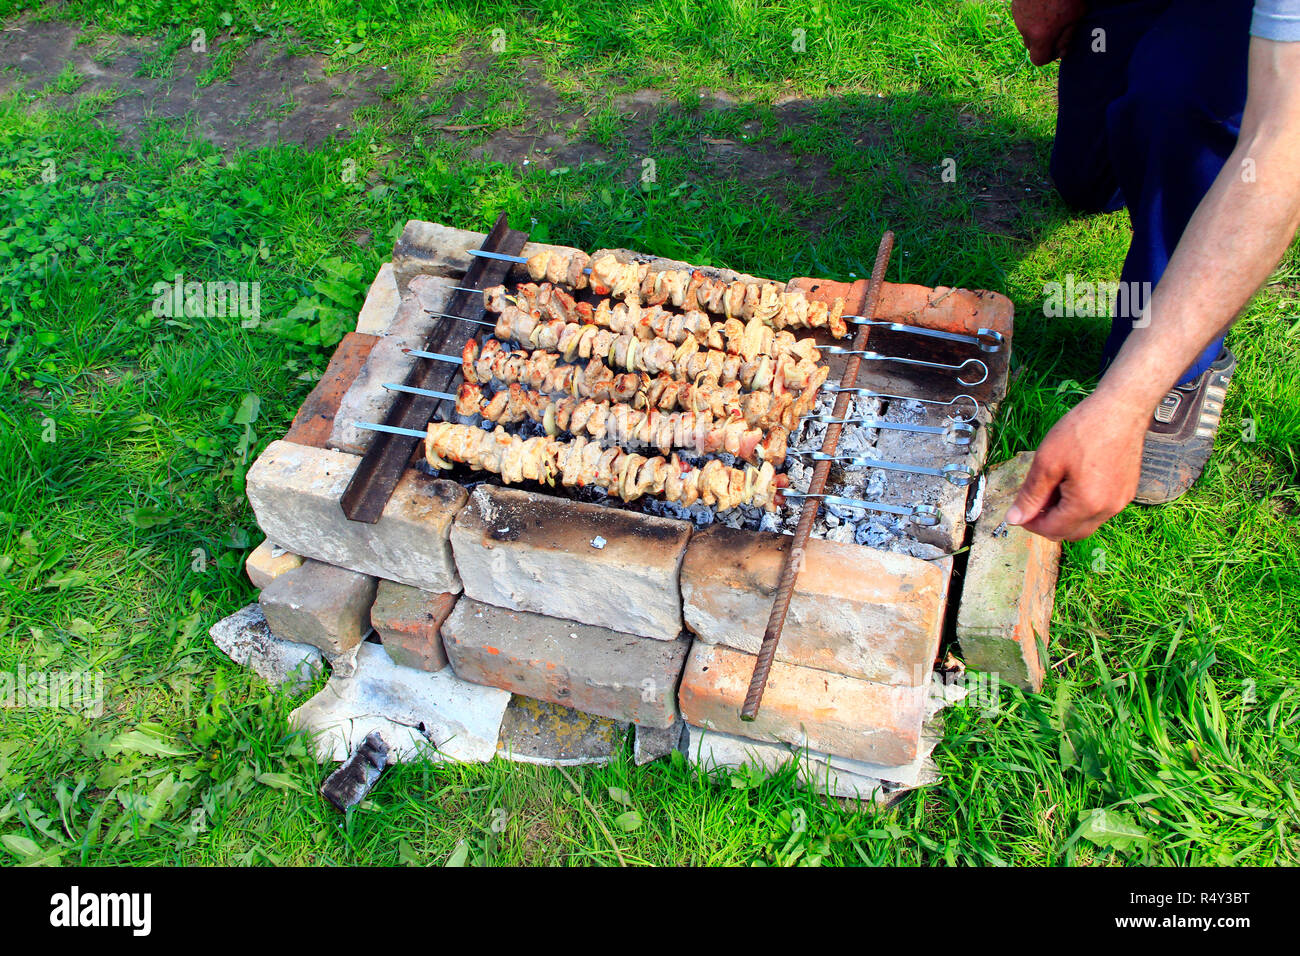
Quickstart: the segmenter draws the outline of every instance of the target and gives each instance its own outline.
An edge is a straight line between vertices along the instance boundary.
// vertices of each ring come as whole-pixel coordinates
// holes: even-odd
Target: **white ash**
[[[894,401],[890,407],[891,415],[890,421],[912,424],[920,423],[925,420],[925,404],[915,400]]]
[[[877,498],[885,494],[887,482],[886,476],[887,472],[880,469],[870,469],[865,486],[866,497],[871,498]]]
[[[484,522],[488,524],[493,523],[497,515],[497,510],[488,493],[486,486],[480,484],[472,494],[473,504]]]
[[[830,503],[821,506],[811,532],[811,537],[909,554],[928,559],[936,556],[936,547],[915,540],[906,517]],[[848,462],[834,462],[823,493],[868,501],[888,499],[890,490],[904,486],[917,493],[911,502],[937,504],[940,490],[931,479],[927,494],[924,484],[907,480],[919,477],[867,467],[857,467]],[[828,424],[813,418],[831,418],[836,394],[826,391],[819,395],[818,405],[791,441],[787,472],[793,490],[806,491],[811,483],[814,463],[809,453],[820,451]],[[925,405],[914,401],[883,402],[879,399],[852,396],[845,419],[879,419],[910,424],[925,419]],[[864,458],[875,457],[880,430],[851,422],[843,424],[836,454]],[[797,525],[800,510],[797,506],[760,518],[759,528],[791,534]]]

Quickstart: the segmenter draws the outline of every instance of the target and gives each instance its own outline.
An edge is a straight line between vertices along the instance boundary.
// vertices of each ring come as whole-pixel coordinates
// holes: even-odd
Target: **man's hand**
[[[1053,540],[1078,540],[1086,537],[1130,503],[1136,491],[1140,472],[1142,447],[1149,415],[1135,416],[1131,405],[1120,409],[1095,394],[1083,400],[1052,428],[1037,450],[1029,472],[1012,507],[1007,511],[1006,521]]]
[[[1033,64],[1043,66],[1063,55],[1077,25],[1087,11],[1087,0],[1012,0],[1011,10],[1014,22],[1022,36]]]

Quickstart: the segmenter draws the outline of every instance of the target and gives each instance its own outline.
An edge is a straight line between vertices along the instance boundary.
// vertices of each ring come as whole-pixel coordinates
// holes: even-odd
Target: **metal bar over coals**
[[[958,446],[969,446],[974,437],[974,428],[970,423],[962,421],[954,421],[945,426],[933,426],[894,422],[871,417],[853,417],[838,419],[828,416],[810,416],[810,420],[828,424],[832,422],[843,424],[853,424],[870,429],[899,431],[908,433],[940,436],[948,443]]]
[[[425,389],[413,386],[403,385],[388,383],[381,387],[391,391],[402,392],[434,398],[443,401],[456,402],[457,396],[450,393],[436,390]]]
[[[961,463],[950,463],[938,468],[904,463],[861,456],[815,452],[805,454],[815,461],[837,461],[846,462],[849,466],[860,469],[876,469],[943,478],[953,485],[964,487],[974,480],[975,473],[968,465]]]
[[[943,340],[975,345],[982,351],[988,353],[999,352],[1005,340],[1003,335],[997,331],[980,327],[975,334],[956,333],[919,326],[915,326],[887,320],[866,319],[859,316],[844,315],[844,319],[851,324],[885,328],[892,331],[908,333]]]
[[[356,421],[353,423],[356,427],[377,432],[423,439],[428,431],[368,422]]]
[[[823,493],[831,465],[830,460],[821,460],[816,464],[790,547],[786,552],[779,585],[751,678],[749,687],[740,716],[745,722],[756,719],[778,645],[805,547],[822,500],[815,496]],[[869,320],[875,317],[886,270],[894,244],[894,234],[887,230],[882,237],[864,301],[863,316]],[[842,420],[848,416],[851,390],[855,388],[862,356],[850,353],[831,417]],[[841,422],[829,423],[821,450],[824,455],[835,455],[843,426]],[[860,325],[853,343],[853,352],[865,352],[870,326]]]
[[[349,519],[369,523],[377,521],[408,464],[417,444],[417,438],[409,433],[425,428],[443,399],[403,390],[397,394],[383,424],[392,428],[404,428],[409,432],[380,431],[363,457],[341,498],[342,509]],[[456,318],[443,318],[431,332],[425,344],[425,351],[435,351],[451,340],[462,342],[474,334],[473,322],[483,315],[482,297],[464,289],[478,290],[502,283],[509,269],[508,263],[476,256],[462,280],[463,289],[453,293],[448,306],[448,314]],[[419,357],[403,385],[428,390],[448,390],[458,370]],[[528,235],[510,228],[507,215],[502,212],[479,250],[513,257],[523,249]]]

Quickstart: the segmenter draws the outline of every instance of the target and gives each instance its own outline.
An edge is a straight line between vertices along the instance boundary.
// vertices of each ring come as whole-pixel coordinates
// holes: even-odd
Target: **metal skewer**
[[[521,264],[527,264],[527,257],[519,256],[515,256],[483,250],[467,250],[468,254],[472,256],[489,258],[493,259]],[[589,267],[583,271],[590,274]]]
[[[427,314],[445,318],[453,318],[458,320],[495,328],[497,323],[484,320],[466,318],[462,316],[457,316],[428,309],[422,310]],[[469,292],[475,290],[465,290]]]
[[[988,378],[989,370],[984,362],[975,358],[968,358],[959,365],[951,365],[914,359],[898,356],[894,356],[868,350],[858,350],[836,346],[826,346],[824,350],[827,354],[846,355],[858,355],[862,360],[875,361],[892,361],[911,365],[935,368],[958,373],[955,377],[960,384],[969,387],[981,384]],[[974,381],[965,381],[960,374],[967,366],[973,364],[983,371],[981,376]]]
[[[883,502],[873,502],[860,499],[830,494],[811,494],[786,488],[781,491],[782,497],[807,498],[819,498],[823,503],[853,508],[870,510],[898,515],[910,518],[920,526],[933,527],[939,523],[939,511],[934,505],[896,505]]]
[[[848,392],[858,397],[910,401],[943,406],[952,406],[964,399],[972,404],[974,412],[970,417],[955,416],[953,427],[959,437],[952,439],[954,444],[964,445],[969,443],[969,437],[964,441],[960,440],[961,435],[970,434],[969,423],[977,419],[979,406],[972,396],[962,393],[947,401],[882,393],[863,388],[827,388],[828,393]],[[832,417],[815,419],[830,424],[860,423],[875,427],[924,433],[945,434],[945,430],[934,426],[905,425],[901,423],[879,422],[872,424],[866,419],[838,418]],[[463,358],[411,348],[403,348],[403,352],[410,355],[456,365],[463,365]],[[958,428],[964,424],[967,428]]]
[[[919,335],[975,345],[982,351],[988,353],[999,352],[1005,340],[1003,335],[995,330],[980,327],[974,335],[950,332],[923,327],[853,315],[844,315],[844,319],[852,324],[887,328],[893,331]],[[469,255],[489,258],[521,264],[527,264],[527,257],[512,256],[481,250],[468,250]],[[592,270],[589,266],[582,271],[587,274],[591,274]],[[463,291],[480,292],[483,290],[472,289]]]
[[[424,438],[428,432],[420,430],[374,423],[354,421],[353,426],[360,428],[380,432],[411,437]]]
[[[824,422],[855,423],[870,427],[899,430],[907,432],[940,435],[952,443],[965,446],[970,443],[973,430],[968,423],[954,423],[947,428],[879,421],[874,419],[846,419],[838,420],[821,417],[813,420]],[[947,465],[943,470],[921,467],[914,468],[900,464],[850,456],[835,456],[827,460],[850,461],[854,467],[876,467],[901,471],[909,471],[919,474],[943,476],[954,484],[967,485],[972,477],[964,466]],[[389,390],[425,396],[453,402],[458,400],[456,395],[445,392],[386,382],[382,387]],[[960,482],[952,477],[959,468],[967,472]],[[814,460],[823,460],[821,452],[805,453],[794,453],[808,455]]]
[[[382,387],[389,390],[425,396],[453,402],[457,401],[457,396],[450,393],[400,384],[384,384]]]
[[[940,369],[957,373],[956,378],[959,383],[968,387],[979,385],[987,379],[989,372],[987,365],[981,360],[974,358],[967,359],[959,365],[950,365],[885,354],[868,350],[858,351],[837,346],[827,346],[823,349],[829,354],[846,355],[858,355],[862,360],[879,361],[892,361],[912,365]],[[468,319],[458,316],[453,316],[425,308],[426,313],[434,316],[459,319],[495,329],[498,323],[484,320]],[[980,377],[973,381],[965,381],[960,374],[970,364],[983,371]]]
[[[972,425],[963,421],[955,421],[946,426],[928,426],[893,422],[867,417],[837,419],[826,416],[812,416],[809,420],[827,424],[853,424],[872,429],[881,429],[942,436],[949,444],[961,446],[969,445],[973,439],[974,429]]]
[[[886,328],[895,331],[975,345],[988,354],[999,352],[1005,340],[1001,333],[991,329],[980,328],[974,335],[950,332],[883,320],[872,320],[857,316],[846,315],[842,317],[851,324]]]
[[[919,525],[930,528],[939,522],[939,511],[932,505],[910,505],[906,506],[828,494],[812,494],[787,488],[781,490],[781,496],[788,498],[818,498],[828,504],[893,514],[910,518]],[[425,431],[360,421],[355,421],[354,425],[359,428],[375,431],[420,438],[427,436]]]
[[[944,478],[950,483],[959,487],[965,487],[975,478],[974,472],[967,465],[959,463],[950,463],[938,468],[908,464],[853,455],[826,454],[821,452],[801,452],[800,454],[815,461],[843,461],[855,468],[871,468]]]
[[[478,289],[451,285],[447,287],[454,291],[459,291],[476,294],[482,294],[486,289]],[[427,277],[435,281],[452,282],[456,280],[446,279],[435,276]]]
[[[410,348],[403,348],[402,351],[407,354],[419,357],[456,365],[463,365],[463,359],[459,357]]]
[[[852,315],[844,315],[844,319],[851,324],[885,328],[894,331],[974,345],[986,353],[998,353],[1005,341],[1004,336],[998,331],[986,328],[980,328],[973,334],[956,333],[885,320],[874,320]],[[484,290],[451,285],[450,290],[481,294]]]
[[[889,399],[903,401],[910,401],[941,406],[952,406],[963,400],[969,401],[975,412],[970,417],[953,416],[957,422],[966,423],[972,422],[978,417],[979,407],[978,402],[970,395],[962,393],[947,401],[882,393],[863,388],[832,388],[827,390],[833,393],[849,393],[862,398]]]

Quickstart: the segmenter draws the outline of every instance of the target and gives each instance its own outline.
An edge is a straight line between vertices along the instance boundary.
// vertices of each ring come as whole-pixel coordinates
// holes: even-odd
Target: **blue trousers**
[[[1086,211],[1130,210],[1133,236],[1120,278],[1129,291],[1158,283],[1191,216],[1221,170],[1238,139],[1247,86],[1247,59],[1252,0],[1094,0],[1060,64],[1058,87],[1058,121],[1049,171],[1065,202]],[[1103,368],[1113,360],[1133,326],[1136,314],[1115,314],[1105,348]],[[1199,376],[1222,351],[1222,338],[1211,344],[1180,380],[1180,385]]]

